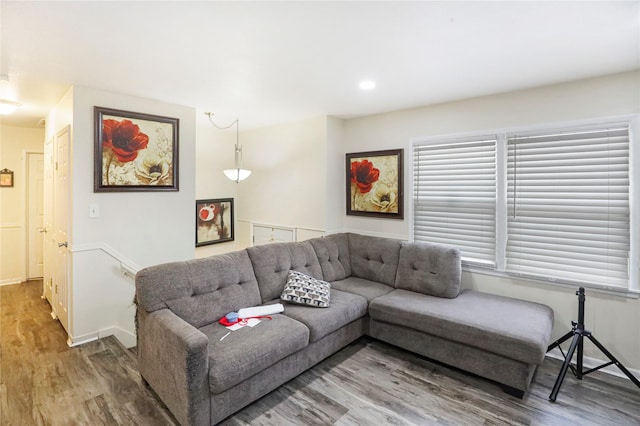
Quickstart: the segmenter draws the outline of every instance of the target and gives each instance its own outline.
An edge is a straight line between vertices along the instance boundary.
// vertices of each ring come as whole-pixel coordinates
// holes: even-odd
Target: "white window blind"
[[[496,138],[492,136],[472,140],[437,143],[419,143],[414,146],[413,158],[414,191],[413,240],[446,244],[458,247],[465,262],[495,267],[496,160]]]
[[[628,264],[630,245],[629,176],[629,131],[627,123],[618,126],[569,132],[548,132],[522,136],[509,136],[507,150],[507,224],[506,271],[538,278],[627,288],[629,284]]]

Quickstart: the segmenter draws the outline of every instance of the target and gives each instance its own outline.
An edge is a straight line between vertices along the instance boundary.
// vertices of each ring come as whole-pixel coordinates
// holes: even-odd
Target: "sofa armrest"
[[[149,313],[140,308],[137,313],[138,359],[140,373],[182,425],[208,425],[210,418],[208,371],[208,337],[166,308]]]

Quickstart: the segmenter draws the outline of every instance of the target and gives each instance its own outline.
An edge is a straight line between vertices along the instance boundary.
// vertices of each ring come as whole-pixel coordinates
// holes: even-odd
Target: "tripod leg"
[[[589,334],[587,337],[608,357],[610,361],[611,361],[631,380],[634,384],[640,388],[640,381],[632,374],[597,340],[593,335]]]
[[[574,335],[574,331],[572,330],[571,330],[563,336],[550,345],[548,347],[547,352],[548,352],[563,343]]]
[[[561,369],[555,383],[549,398],[550,402],[555,402],[556,398],[566,374],[572,359],[577,346],[582,340],[583,336],[579,334],[575,334],[572,341],[568,351]]]

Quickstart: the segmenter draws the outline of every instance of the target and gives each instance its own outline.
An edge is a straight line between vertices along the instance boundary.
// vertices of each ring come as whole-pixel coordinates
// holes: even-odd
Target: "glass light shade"
[[[20,103],[4,99],[0,99],[0,113],[1,115],[5,115],[10,114],[16,111],[19,106],[20,108],[21,104]]]
[[[238,182],[243,180],[247,178],[251,175],[252,171],[245,169],[241,169],[236,168],[232,169],[228,169],[224,170],[224,173],[228,179]]]

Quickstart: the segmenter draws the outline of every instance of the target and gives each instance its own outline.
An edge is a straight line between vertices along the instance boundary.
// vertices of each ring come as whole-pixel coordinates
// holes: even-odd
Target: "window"
[[[492,136],[470,140],[416,145],[413,152],[414,190],[413,235],[415,241],[423,241],[453,245],[460,248],[465,261],[481,265],[495,266],[496,180],[496,139]]]
[[[524,136],[512,136],[508,138],[507,196],[508,214],[506,261],[507,271],[549,279],[562,279],[611,286],[626,287],[629,279],[628,271],[630,219],[629,202],[629,136],[628,125],[575,132],[545,132]]]
[[[413,222],[413,240],[448,244],[460,247],[464,265],[488,267],[502,273],[541,280],[622,289],[630,289],[631,218],[630,139],[629,123],[614,124],[608,123],[595,126],[556,130],[540,130],[533,132],[502,132],[475,138],[431,139],[414,142],[413,151],[414,201]]]

